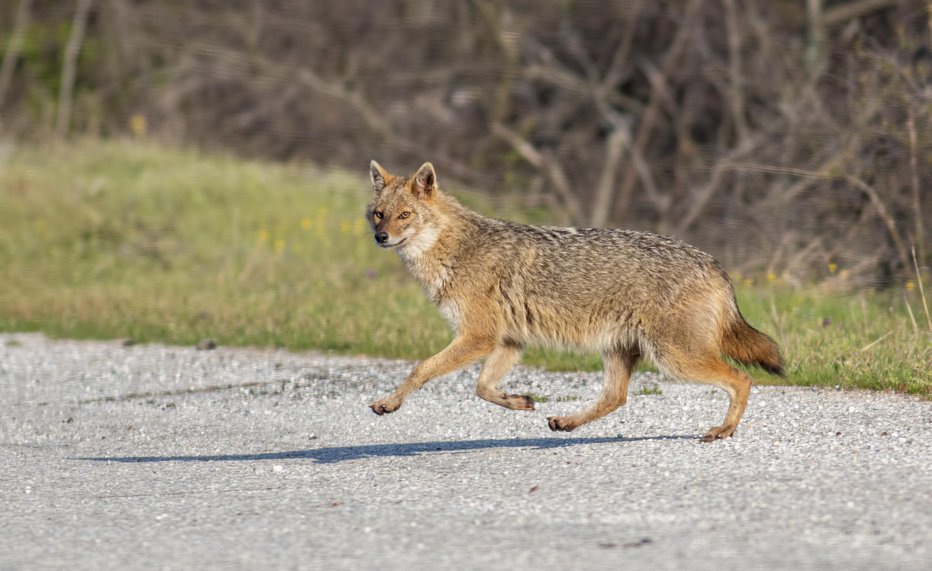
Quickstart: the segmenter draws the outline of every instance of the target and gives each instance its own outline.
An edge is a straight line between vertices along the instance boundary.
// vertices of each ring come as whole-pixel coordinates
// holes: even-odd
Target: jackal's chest
[[[438,304],[445,297],[447,297],[450,284],[450,272],[445,266],[435,263],[421,262],[419,263],[409,264],[409,271],[431,300]]]
[[[461,322],[462,314],[460,305],[457,301],[453,291],[452,285],[447,279],[436,277],[432,280],[428,281],[421,281],[421,284],[428,296],[435,304],[443,316],[453,329],[458,329]]]
[[[443,316],[454,328],[458,326],[461,318],[461,312],[453,291],[453,279],[451,267],[438,260],[425,257],[411,259],[405,259],[409,270],[412,275],[422,288],[431,301],[435,303]]]

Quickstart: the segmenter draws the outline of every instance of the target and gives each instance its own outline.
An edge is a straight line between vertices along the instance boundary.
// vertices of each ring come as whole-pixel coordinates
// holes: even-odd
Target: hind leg
[[[534,404],[530,397],[523,395],[507,394],[500,390],[499,386],[505,375],[518,360],[521,353],[521,347],[514,345],[498,345],[487,358],[480,372],[476,390],[478,396],[483,399],[506,408],[517,410],[534,410]]]
[[[700,359],[689,360],[681,359],[675,363],[665,362],[664,365],[685,380],[694,381],[711,384],[718,386],[727,392],[730,398],[729,407],[722,425],[712,427],[702,439],[704,443],[733,436],[745,410],[752,383],[751,378],[745,373],[736,369],[721,359],[718,355],[712,354]]]
[[[605,376],[603,391],[598,401],[591,406],[573,415],[548,418],[548,426],[555,431],[571,431],[580,426],[602,417],[625,404],[627,398],[628,386],[631,374],[640,356],[638,350],[615,350],[603,353],[603,360]]]
[[[723,424],[711,428],[702,439],[704,443],[733,436],[745,410],[752,383],[751,378],[745,373],[737,370],[722,361],[720,366],[713,371],[717,375],[717,379],[725,379],[710,381],[728,392],[730,399],[729,407]]]

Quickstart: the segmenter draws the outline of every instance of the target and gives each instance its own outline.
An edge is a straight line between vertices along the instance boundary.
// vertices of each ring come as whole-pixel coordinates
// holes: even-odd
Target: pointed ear
[[[374,193],[380,193],[388,183],[392,181],[394,177],[377,162],[373,159],[370,163],[370,177],[373,187]]]
[[[421,198],[431,198],[437,187],[436,174],[433,166],[430,162],[426,162],[418,169],[412,180],[412,190],[416,197]]]

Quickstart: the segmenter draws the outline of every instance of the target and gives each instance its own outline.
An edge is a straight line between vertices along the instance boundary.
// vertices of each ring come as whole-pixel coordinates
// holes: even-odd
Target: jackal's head
[[[373,197],[367,208],[367,217],[373,229],[375,241],[380,247],[387,248],[399,247],[403,250],[415,252],[426,250],[435,241],[437,234],[437,214],[434,208],[437,196],[436,176],[433,166],[429,163],[425,163],[410,177],[394,176],[373,160],[370,164],[370,175],[373,187]]]

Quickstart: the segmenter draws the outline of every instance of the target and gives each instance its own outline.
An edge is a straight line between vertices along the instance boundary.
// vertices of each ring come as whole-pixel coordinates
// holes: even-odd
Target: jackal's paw
[[[553,431],[562,431],[569,432],[577,428],[578,424],[573,421],[570,417],[548,417],[548,422],[549,428]]]
[[[703,442],[710,443],[716,440],[727,438],[734,435],[736,431],[736,426],[723,425],[723,426],[712,427],[701,440]]]
[[[369,405],[374,413],[381,416],[381,415],[394,412],[399,408],[401,404],[398,400],[391,397],[390,397],[376,401]]]
[[[507,407],[513,410],[522,410],[531,411],[535,410],[535,406],[534,402],[530,396],[522,395],[506,395]]]

